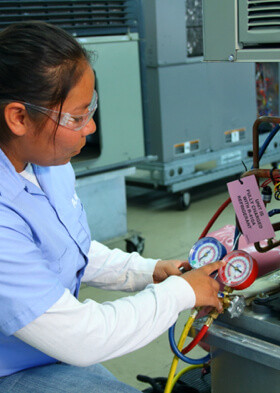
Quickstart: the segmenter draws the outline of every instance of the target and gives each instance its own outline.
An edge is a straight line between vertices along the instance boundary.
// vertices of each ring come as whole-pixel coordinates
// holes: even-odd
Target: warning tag
[[[234,209],[244,236],[248,244],[258,242],[265,239],[273,238],[275,235],[273,227],[271,223],[259,190],[259,188],[255,176],[252,175],[226,184],[231,198]]]

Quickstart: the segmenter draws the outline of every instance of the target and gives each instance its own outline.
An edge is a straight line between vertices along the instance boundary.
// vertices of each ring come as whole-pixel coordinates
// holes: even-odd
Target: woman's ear
[[[13,133],[17,136],[21,136],[25,135],[27,129],[28,119],[27,113],[24,104],[22,104],[17,102],[8,103],[4,110],[4,114],[6,122],[8,126],[12,133]]]

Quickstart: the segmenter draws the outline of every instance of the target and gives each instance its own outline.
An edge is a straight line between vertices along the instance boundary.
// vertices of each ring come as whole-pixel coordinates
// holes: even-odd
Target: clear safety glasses
[[[60,125],[69,129],[73,131],[78,131],[84,127],[85,127],[87,123],[91,120],[98,106],[97,104],[98,100],[98,96],[96,91],[94,90],[93,98],[88,108],[88,113],[81,115],[73,115],[69,113],[61,112],[59,123],[58,121],[59,115],[59,111],[53,110],[43,107],[31,104],[32,103],[22,102],[26,107],[42,113],[46,115],[54,121]]]

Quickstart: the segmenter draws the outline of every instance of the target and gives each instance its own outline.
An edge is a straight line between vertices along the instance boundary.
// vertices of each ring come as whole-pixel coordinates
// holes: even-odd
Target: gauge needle
[[[207,256],[210,252],[210,250],[209,250],[200,258],[198,259],[200,260]]]
[[[237,266],[234,266],[231,262],[230,264],[234,269],[234,270],[239,272],[242,273],[242,269],[241,271]]]

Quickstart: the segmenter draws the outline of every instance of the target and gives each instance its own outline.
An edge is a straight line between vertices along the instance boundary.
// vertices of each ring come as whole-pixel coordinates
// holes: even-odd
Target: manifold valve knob
[[[227,309],[227,310],[230,314],[231,319],[232,318],[239,317],[243,312],[246,306],[246,304],[244,296],[234,296],[234,297],[230,299],[230,303],[228,308]]]

